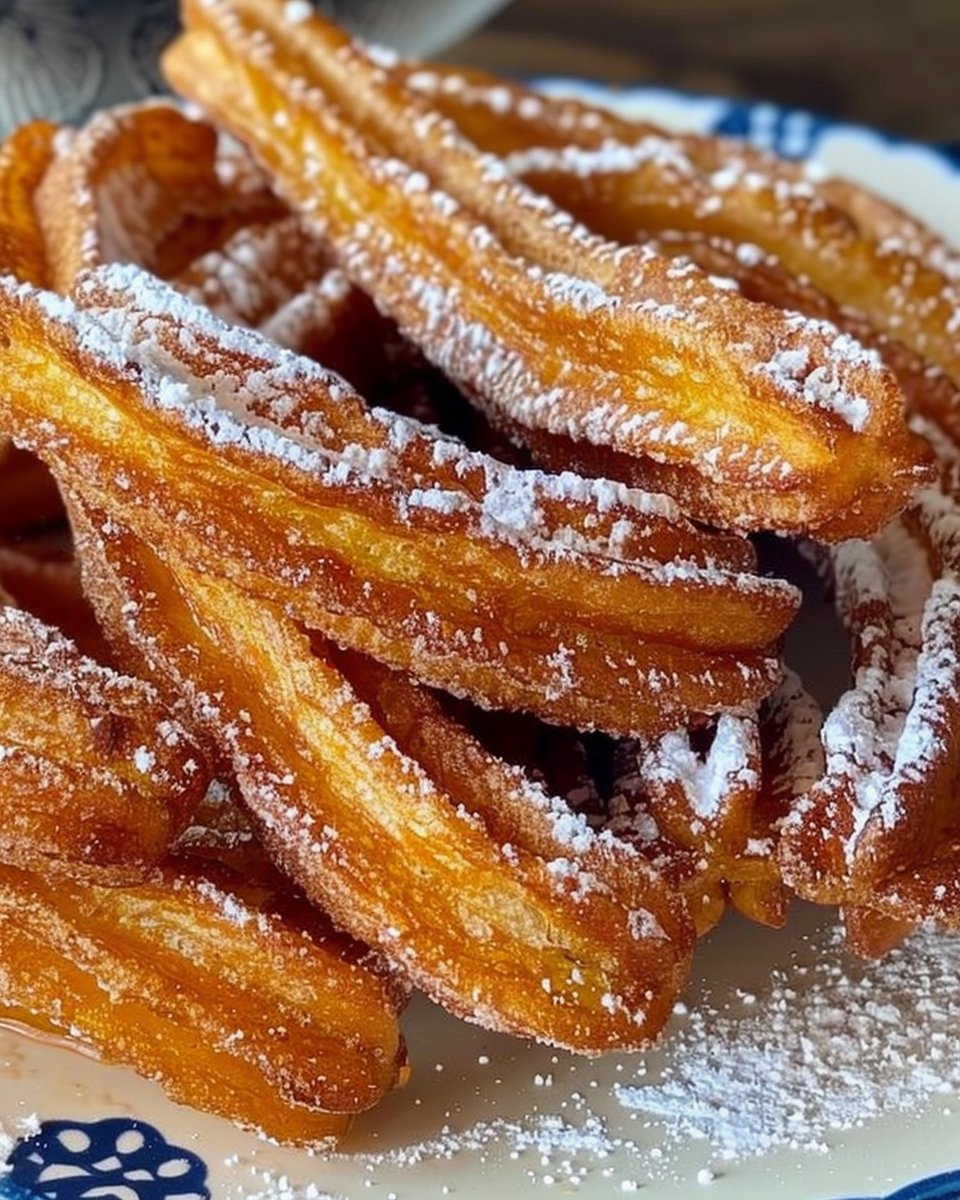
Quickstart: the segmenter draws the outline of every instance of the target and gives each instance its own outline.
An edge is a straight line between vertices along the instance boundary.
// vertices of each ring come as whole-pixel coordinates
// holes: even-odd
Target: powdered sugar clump
[[[313,15],[313,8],[308,0],[287,0],[283,9],[284,18],[287,22],[294,25],[303,23]]]

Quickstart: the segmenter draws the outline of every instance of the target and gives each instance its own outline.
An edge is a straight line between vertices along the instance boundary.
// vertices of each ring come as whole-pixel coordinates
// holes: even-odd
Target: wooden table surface
[[[647,82],[740,97],[768,99],[870,124],[919,139],[960,141],[960,71],[957,60],[960,37],[960,0],[515,0],[485,27],[444,54],[447,59],[517,74],[572,74],[616,83]]]

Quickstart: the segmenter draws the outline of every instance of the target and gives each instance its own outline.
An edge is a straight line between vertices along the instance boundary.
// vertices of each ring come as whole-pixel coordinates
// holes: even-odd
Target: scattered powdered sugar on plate
[[[407,1030],[415,1074],[408,1085],[358,1124],[354,1136],[335,1154],[287,1151],[167,1102],[145,1082],[25,1040],[0,1042],[0,1074],[13,1071],[19,1098],[0,1088],[0,1162],[25,1131],[24,1117],[39,1106],[45,1117],[74,1113],[79,1095],[89,1096],[82,1107],[97,1114],[120,1102],[201,1151],[220,1179],[222,1200],[328,1200],[372,1194],[384,1197],[513,1194],[520,1188],[595,1196],[637,1191],[652,1198],[692,1194],[705,1182],[744,1186],[755,1178],[750,1163],[801,1183],[818,1164],[850,1160],[850,1132],[865,1125],[871,1152],[889,1147],[899,1161],[916,1152],[908,1129],[955,1107],[960,1084],[960,940],[920,933],[882,961],[861,962],[846,955],[829,916],[798,903],[788,931],[765,931],[729,917],[701,946],[699,977],[660,1046],[648,1053],[584,1059],[463,1025],[422,1000],[411,1005]],[[864,1186],[835,1194],[883,1194],[883,1189]],[[784,1195],[810,1195],[797,1187]]]
[[[9,1129],[0,1124],[0,1194],[4,1194],[2,1188],[3,1179],[11,1170],[8,1160],[17,1143],[21,1140],[34,1136],[40,1130],[40,1119],[36,1113],[30,1113],[11,1124]]]
[[[501,1156],[518,1165],[515,1169],[524,1182],[536,1182],[548,1186],[559,1182],[576,1188],[601,1165],[623,1152],[632,1157],[639,1149],[632,1141],[610,1134],[606,1121],[588,1110],[580,1119],[574,1120],[554,1114],[537,1114],[518,1119],[504,1118],[478,1122],[467,1129],[455,1132],[446,1128],[436,1137],[411,1146],[398,1147],[383,1153],[351,1156],[351,1161],[371,1173],[371,1180],[377,1181],[376,1171],[382,1167],[414,1168],[428,1161],[449,1161],[470,1152],[485,1163]],[[602,1172],[609,1178],[617,1170],[612,1166]],[[294,1200],[310,1200],[301,1194]]]
[[[854,1129],[874,1127],[869,1146],[896,1145],[910,1119],[954,1108],[960,1076],[960,941],[920,934],[881,961],[856,961],[844,952],[840,932],[816,910],[801,905],[791,934],[765,933],[732,919],[703,948],[710,962],[687,1005],[680,1005],[665,1041],[651,1053],[588,1060],[467,1030],[450,1042],[443,1013],[415,1008],[415,1025],[429,1024],[443,1057],[434,1064],[415,1062],[415,1080],[395,1099],[408,1115],[395,1123],[387,1105],[358,1144],[289,1167],[266,1152],[239,1166],[245,1180],[230,1200],[320,1200],[367,1194],[402,1197],[457,1194],[473,1197],[536,1187],[538,1194],[689,1196],[710,1183],[755,1187],[751,1162],[801,1182],[829,1151],[845,1150]],[[869,1163],[856,1168],[862,1194],[884,1191],[866,1185]]]
[[[718,965],[726,961],[733,974],[713,966],[691,1006],[682,1005],[664,1043],[653,1053],[571,1064],[562,1056],[527,1115],[494,1116],[418,1144],[347,1157],[368,1167],[415,1167],[427,1160],[448,1160],[463,1155],[506,1155],[520,1162],[528,1181],[581,1183],[600,1172],[614,1187],[658,1180],[705,1182],[688,1167],[691,1143],[703,1147],[698,1169],[705,1172],[704,1160],[727,1165],[784,1151],[820,1156],[842,1141],[842,1135],[885,1116],[919,1116],[960,1091],[960,941],[921,933],[881,961],[857,960],[844,952],[841,931],[829,923],[793,940],[793,959],[754,973],[763,982],[750,992],[736,985],[738,977],[749,974],[728,961],[727,949],[755,931],[731,924],[716,947]],[[803,910],[803,920],[816,916],[816,910]]]
[[[718,1009],[710,1000],[690,1010],[669,1041],[659,1081],[646,1085],[617,1084],[614,1091],[624,1108],[639,1110],[662,1126],[668,1144],[704,1139],[719,1158],[730,1160],[761,1156],[777,1150],[828,1151],[841,1132],[858,1128],[883,1115],[921,1113],[940,1095],[950,1095],[960,1087],[960,941],[920,933],[880,962],[855,960],[843,953],[841,931],[826,929],[810,938],[811,962],[774,970],[761,992],[740,994],[740,1004]]]
[[[253,1184],[244,1190],[244,1200],[343,1200],[343,1197],[321,1189],[315,1184],[311,1183],[301,1187],[292,1181],[287,1175],[266,1171],[256,1173]]]

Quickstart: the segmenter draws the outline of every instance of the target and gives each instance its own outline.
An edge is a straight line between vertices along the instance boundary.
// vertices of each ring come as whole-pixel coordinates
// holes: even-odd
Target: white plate
[[[772,933],[730,918],[698,949],[695,983],[656,1053],[589,1061],[499,1037],[460,1023],[418,999],[404,1021],[414,1070],[412,1083],[358,1122],[343,1152],[331,1158],[280,1151],[219,1121],[171,1104],[157,1087],[130,1075],[0,1029],[0,1153],[0,1162],[15,1140],[34,1136],[40,1122],[94,1123],[88,1130],[31,1143],[17,1153],[25,1165],[0,1181],[0,1197],[68,1199],[112,1195],[121,1200],[164,1200],[209,1188],[213,1196],[404,1198],[576,1195],[591,1199],[639,1193],[648,1200],[709,1194],[733,1200],[945,1199],[960,1196],[960,986],[960,943],[919,937],[881,964],[857,964],[841,954],[824,914],[798,905],[788,930]],[[646,89],[616,93],[615,102],[632,113],[677,129],[739,131],[785,152],[814,155],[833,171],[864,182],[914,210],[948,236],[960,238],[960,174],[946,153],[799,113]],[[116,1150],[117,1169],[91,1167],[114,1154],[118,1128],[113,1119],[150,1123],[174,1146],[186,1148],[200,1159],[185,1176],[156,1174],[164,1151],[127,1131]],[[576,87],[610,102],[614,94],[577,83]],[[46,1164],[48,1181],[23,1190]],[[840,660],[819,667],[839,680]],[[57,1162],[87,1171],[86,1177],[56,1169]]]

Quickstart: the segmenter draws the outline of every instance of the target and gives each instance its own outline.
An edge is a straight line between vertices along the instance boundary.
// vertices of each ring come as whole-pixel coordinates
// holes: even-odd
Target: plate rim
[[[810,107],[791,105],[759,97],[730,97],[717,93],[653,83],[609,83],[595,77],[550,73],[528,77],[531,85],[552,92],[570,92],[597,99],[615,97],[628,103],[650,101],[678,103],[694,108],[712,106],[723,113],[724,122],[733,117],[747,119],[759,113],[767,114],[778,122],[804,121],[816,132],[815,142],[827,131],[857,136],[892,147],[903,147],[924,151],[952,175],[960,176],[960,143],[932,141],[894,132],[862,121],[852,120]],[[718,132],[713,126],[703,126],[703,132],[712,134]],[[788,153],[788,158],[808,157],[806,150],[803,154]],[[747,134],[747,140],[755,141]]]

